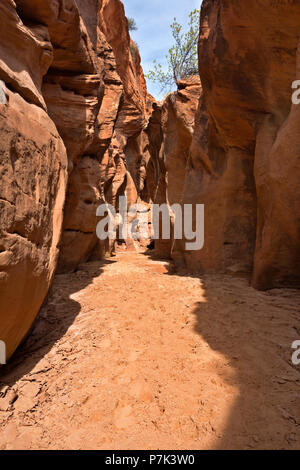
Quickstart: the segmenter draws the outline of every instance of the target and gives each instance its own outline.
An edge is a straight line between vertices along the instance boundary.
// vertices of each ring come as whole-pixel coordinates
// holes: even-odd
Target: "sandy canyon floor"
[[[143,253],[119,253],[115,259],[83,264],[76,273],[56,276],[51,292],[30,335],[10,363],[0,370],[0,449],[221,449],[300,448],[300,368],[291,364],[292,342],[300,338],[300,291],[279,289],[264,293],[251,289],[247,278],[222,276],[193,276],[186,273],[176,273],[169,263],[152,259]]]

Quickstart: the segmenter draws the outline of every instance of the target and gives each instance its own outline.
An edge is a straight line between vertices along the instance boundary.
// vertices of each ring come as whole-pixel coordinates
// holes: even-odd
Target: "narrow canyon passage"
[[[246,278],[219,275],[199,277],[188,273],[176,273],[168,262],[153,259],[145,253],[124,253],[113,258],[81,265],[75,273],[56,275],[51,291],[29,337],[3,372],[0,382],[0,449],[140,449],[295,448],[300,436],[299,430],[300,420],[297,398],[299,375],[291,365],[291,344],[299,327],[297,316],[300,297],[299,291],[277,289],[262,294],[251,288]]]
[[[0,297],[0,449],[196,450],[209,449],[296,449],[300,442],[300,376],[299,372],[300,310],[300,1],[198,0],[162,2],[127,0],[0,0]]]

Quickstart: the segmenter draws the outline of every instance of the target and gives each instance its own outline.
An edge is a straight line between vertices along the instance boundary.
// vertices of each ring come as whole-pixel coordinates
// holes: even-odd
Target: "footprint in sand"
[[[134,418],[132,415],[133,411],[131,406],[130,405],[123,402],[119,402],[114,412],[114,423],[117,429],[126,429],[131,426],[135,424]]]

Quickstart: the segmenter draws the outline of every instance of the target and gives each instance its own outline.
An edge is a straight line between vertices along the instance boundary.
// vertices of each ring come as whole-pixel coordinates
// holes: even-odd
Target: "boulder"
[[[26,101],[18,94],[6,89],[7,104],[0,104],[0,132],[1,138],[0,163],[0,206],[1,210],[0,231],[0,339],[6,343],[7,358],[9,358],[28,332],[48,292],[57,264],[62,224],[67,178],[67,161],[66,150],[54,124],[44,110]]]

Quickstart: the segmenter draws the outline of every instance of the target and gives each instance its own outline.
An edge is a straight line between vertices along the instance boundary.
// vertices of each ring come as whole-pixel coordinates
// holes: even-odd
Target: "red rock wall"
[[[299,35],[300,3],[294,2],[263,0],[252,2],[245,0],[204,0],[202,7],[199,46],[199,63],[203,92],[196,119],[196,127],[190,152],[190,164],[187,172],[183,203],[205,203],[205,248],[198,252],[186,252],[181,244],[177,244],[177,255],[182,257],[189,268],[206,272],[253,272],[253,286],[262,289],[285,285],[299,285],[300,275],[300,205],[299,178],[300,174],[298,133],[299,107],[291,104],[291,82],[300,76],[296,64]]]
[[[129,170],[140,157],[140,150],[130,158],[125,155],[128,139],[138,139],[148,122],[149,111],[153,100],[147,93],[138,51],[130,40],[123,4],[118,0],[101,1],[95,0],[0,0],[1,25],[0,32],[0,113],[1,157],[0,204],[1,208],[0,241],[0,339],[6,342],[8,357],[12,354],[31,326],[47,293],[59,259],[59,271],[75,270],[79,263],[103,255],[104,248],[96,237],[96,210],[101,200],[116,204],[117,195],[127,194],[130,202],[137,202],[138,191]]]
[[[291,84],[299,75],[298,49],[300,6],[295,2],[263,0],[252,2],[244,0],[203,0],[199,46],[199,63],[202,86],[196,77],[179,82],[177,92],[158,105],[147,92],[138,49],[130,38],[123,5],[119,0],[0,0],[0,112],[1,156],[0,205],[2,210],[0,228],[0,339],[7,342],[9,357],[28,331],[47,293],[59,259],[59,271],[73,270],[83,261],[101,257],[107,248],[96,237],[96,209],[102,200],[117,205],[118,196],[126,194],[130,205],[138,200],[146,202],[205,204],[205,248],[197,252],[185,252],[185,242],[158,240],[155,245],[158,254],[173,257],[179,265],[203,272],[252,272],[254,286],[263,289],[284,285],[299,285],[300,269],[299,165],[298,106],[291,105]]]
[[[123,4],[118,0],[85,2],[77,0],[68,4],[69,12],[68,17],[62,9],[63,19],[52,25],[50,32],[54,47],[54,60],[45,80],[43,91],[50,115],[56,124],[68,151],[70,174],[59,267],[59,271],[66,271],[74,269],[82,262],[102,256],[104,247],[97,240],[95,228],[97,223],[96,210],[102,199],[115,205],[119,195],[127,193],[131,203],[136,201],[137,195],[134,189],[128,168],[129,162],[125,155],[125,149],[128,139],[140,133],[147,123],[147,91],[138,53],[133,57],[131,50],[131,44]]]
[[[151,123],[147,132],[149,137],[152,160],[156,171],[154,190],[151,191],[154,195],[153,201],[158,204],[169,204],[172,223],[174,222],[174,214],[171,208],[172,204],[178,204],[182,203],[186,171],[189,157],[190,148],[194,132],[196,110],[202,90],[200,80],[198,76],[193,76],[178,82],[178,91],[168,95],[162,104],[160,111],[161,140],[157,139],[158,132]],[[178,257],[175,253],[173,234],[170,240],[163,240],[160,232],[160,239],[155,242],[155,250],[158,255],[166,257],[172,257],[179,261]],[[150,187],[151,170],[147,169],[146,173],[146,181]]]
[[[29,330],[49,288],[57,264],[59,239],[60,240],[67,179],[67,157],[64,144],[53,122],[48,116],[42,90],[43,79],[53,58],[53,52],[48,29],[45,24],[28,22],[24,16],[24,23],[18,14],[19,1],[1,0],[0,5],[1,26],[0,31],[0,134],[1,138],[0,159],[0,206],[1,210],[0,231],[0,339],[6,343],[8,357],[12,354]],[[36,10],[34,15],[36,20],[45,13],[46,9]],[[26,2],[21,2],[24,8]]]

